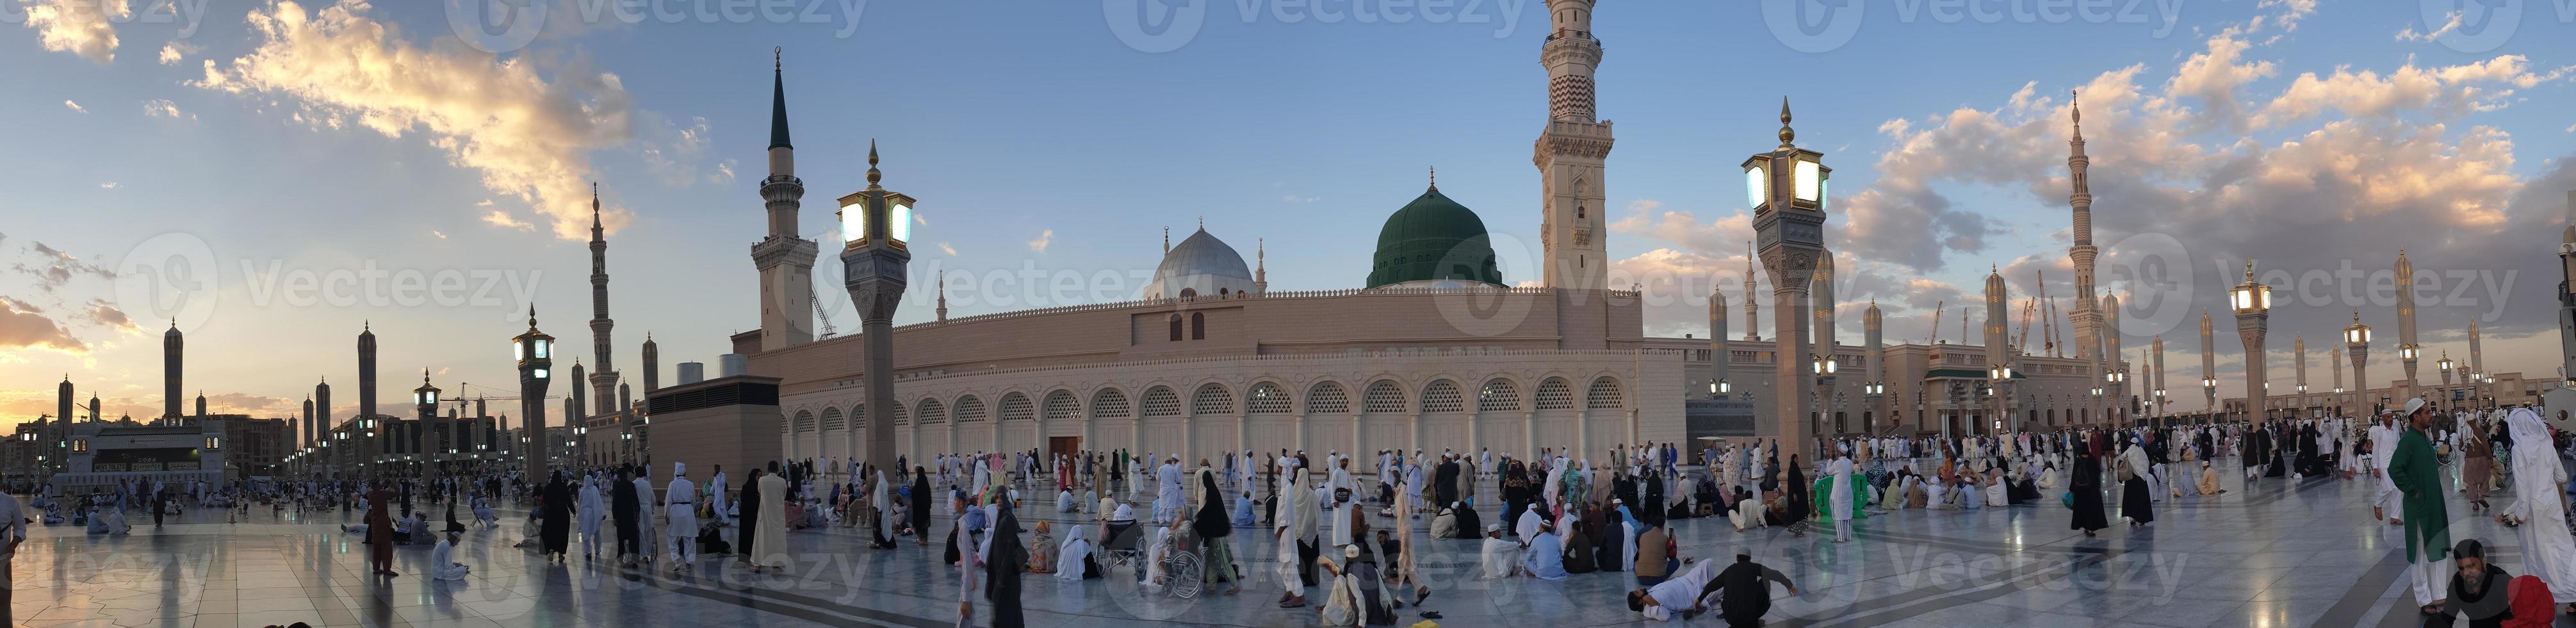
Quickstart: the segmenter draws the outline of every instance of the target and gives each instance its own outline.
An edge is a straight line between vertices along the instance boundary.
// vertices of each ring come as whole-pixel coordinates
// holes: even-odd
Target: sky
[[[334,381],[335,417],[355,413],[355,336],[366,326],[379,335],[383,409],[400,404],[418,371],[454,396],[515,395],[507,345],[533,305],[541,327],[578,347],[587,331],[591,184],[598,184],[617,332],[614,365],[629,372],[648,331],[666,363],[715,361],[729,334],[758,327],[757,287],[747,248],[765,232],[761,203],[773,63],[782,63],[804,198],[802,235],[833,242],[835,198],[863,187],[867,144],[878,143],[887,187],[918,198],[913,287],[898,323],[926,321],[943,270],[953,316],[1135,298],[1166,237],[1203,227],[1264,264],[1275,290],[1362,288],[1378,226],[1438,173],[1441,191],[1478,212],[1493,231],[1508,283],[1536,281],[1539,180],[1526,155],[1546,120],[1545,3],[1528,0],[1117,0],[1058,2],[875,0],[443,0],[427,1],[0,0],[0,120],[11,121],[0,164],[0,420],[33,421],[66,376],[114,416],[160,413],[158,337],[173,326],[187,334],[186,396],[203,391],[215,411],[289,417],[318,381]],[[2575,0],[2322,3],[2311,0],[1842,0],[1604,3],[1592,26],[1608,51],[1597,76],[1599,110],[1619,134],[1606,177],[1612,281],[1647,291],[1649,335],[1702,334],[1712,280],[1741,308],[1749,223],[1738,164],[1775,146],[1780,99],[1792,103],[1798,140],[1835,167],[1826,237],[1837,258],[1842,341],[1860,342],[1860,301],[1882,305],[1889,343],[1927,340],[1938,304],[1949,341],[1988,269],[2003,272],[2018,303],[2043,289],[2070,309],[2069,91],[2080,93],[2103,290],[2123,297],[2122,343],[2133,360],[2161,334],[2180,410],[2197,409],[2197,312],[2216,309],[2222,397],[2241,392],[2242,351],[2222,299],[2250,260],[2281,296],[2270,320],[2273,381],[2291,383],[2291,335],[2310,338],[2311,382],[2325,387],[2329,345],[2355,313],[2378,330],[2373,379],[2397,378],[2392,262],[2402,246],[2418,270],[2423,381],[2442,351],[2465,360],[2467,324],[2481,325],[2488,372],[2555,373],[2554,251],[2575,189]],[[816,265],[827,321],[855,332],[836,263]]]

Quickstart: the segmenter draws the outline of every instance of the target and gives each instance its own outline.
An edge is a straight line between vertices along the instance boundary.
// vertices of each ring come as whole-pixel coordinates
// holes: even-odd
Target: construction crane
[[[1936,345],[1940,344],[1939,330],[1942,318],[1946,313],[1946,300],[1936,301],[1935,315],[1935,319],[1932,323],[1931,328],[1930,338],[1927,342],[1927,346]]]
[[[2024,306],[2021,311],[2018,329],[2012,342],[2013,353],[2021,353],[2025,351],[2032,321],[2036,307],[2036,299],[2025,299]]]
[[[1975,308],[1971,307],[1963,306],[1961,321],[1962,329],[1962,342],[1971,339],[1976,339],[1979,337],[1972,333],[1971,317],[1975,312]]]
[[[821,328],[821,333],[818,340],[827,340],[833,338],[837,335],[836,329],[830,322],[824,310],[820,304],[820,297],[811,300],[813,309]]]

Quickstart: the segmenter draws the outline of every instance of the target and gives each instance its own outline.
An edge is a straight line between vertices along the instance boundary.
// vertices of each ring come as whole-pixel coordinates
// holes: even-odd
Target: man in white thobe
[[[2518,407],[2504,419],[2512,437],[2511,477],[2516,499],[2496,514],[2497,521],[2514,523],[2521,538],[2523,571],[2550,583],[2576,583],[2576,539],[2570,535],[2564,511],[2565,497],[2562,487],[2568,475],[2553,447],[2550,430],[2534,410]],[[2576,600],[2576,584],[2549,587],[2555,604],[2562,607]]]
[[[1281,459],[1282,471],[1278,479],[1278,502],[1274,518],[1274,534],[1277,541],[1277,558],[1281,565],[1281,579],[1285,590],[1278,603],[1284,607],[1304,606],[1303,585],[1299,570],[1301,556],[1298,545],[1302,518],[1310,505],[1301,495],[1312,495],[1304,491],[1297,480],[1296,458]]]
[[[1169,523],[1178,515],[1183,498],[1182,487],[1182,474],[1177,457],[1170,457],[1156,472],[1158,496],[1155,502],[1153,520],[1157,524]]]
[[[720,465],[716,465],[710,479],[709,492],[711,502],[710,509],[717,523],[721,525],[730,524],[735,515],[735,508],[727,498],[727,487],[728,477]]]
[[[432,571],[430,577],[434,580],[456,581],[464,579],[470,572],[470,568],[453,560],[453,550],[461,533],[450,529],[433,548],[430,564]]]
[[[655,531],[654,518],[650,511],[646,511],[638,517],[637,527],[638,537],[641,541],[638,545],[638,551],[643,554],[637,558],[642,562],[649,563],[658,556],[660,551],[664,546]],[[636,492],[638,502],[642,504],[656,504],[655,490],[649,478],[649,467],[639,464],[636,468],[637,476],[630,482]]]
[[[2370,449],[2374,464],[2371,470],[2371,483],[2375,491],[2372,501],[2374,519],[2387,521],[2393,524],[2402,524],[2402,519],[2395,516],[2398,512],[2398,498],[2401,494],[2397,489],[2392,478],[2385,473],[2384,467],[2394,454],[2400,433],[2393,425],[2389,416],[2383,414],[2370,428]]]
[[[668,518],[668,533],[678,562],[675,568],[681,570],[693,570],[695,565],[698,529],[694,506],[697,486],[685,476],[685,463],[674,462],[674,478],[669,481],[666,492],[663,496],[662,506]]]
[[[1831,478],[1831,488],[1828,500],[1836,527],[1834,542],[1849,542],[1851,533],[1851,520],[1855,512],[1853,477],[1853,463],[1845,451],[1836,450],[1836,456],[1826,471]]]

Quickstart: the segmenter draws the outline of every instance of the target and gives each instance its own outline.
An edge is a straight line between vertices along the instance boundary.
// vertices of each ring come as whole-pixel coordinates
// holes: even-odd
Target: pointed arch
[[[1104,387],[1094,393],[1090,405],[1091,416],[1096,419],[1122,419],[1132,417],[1132,410],[1127,395],[1120,390],[1112,387]]]
[[[1169,386],[1157,385],[1147,389],[1140,402],[1141,415],[1146,418],[1180,417],[1182,407],[1177,393]]]
[[[1445,378],[1434,380],[1425,386],[1422,399],[1422,411],[1426,413],[1446,413],[1461,412],[1465,409],[1462,392],[1455,381]]]
[[[1489,380],[1481,386],[1477,401],[1477,409],[1481,412],[1519,411],[1522,405],[1517,386],[1508,379],[1498,377]]]
[[[1306,394],[1306,412],[1313,414],[1342,414],[1350,412],[1350,398],[1346,389],[1338,382],[1328,380],[1318,382],[1311,386]]]
[[[922,425],[941,424],[947,422],[947,414],[944,404],[934,398],[925,398],[918,403],[914,415]]]
[[[1551,377],[1544,380],[1537,390],[1535,402],[1536,410],[1563,410],[1575,408],[1574,400],[1569,381],[1561,377]]]
[[[1191,405],[1192,414],[1202,416],[1225,415],[1234,413],[1235,406],[1231,392],[1222,383],[1210,382],[1199,386],[1194,392]]]
[[[1407,403],[1403,389],[1392,379],[1382,379],[1371,383],[1363,394],[1362,412],[1373,414],[1401,414],[1408,410]]]
[[[1057,389],[1047,393],[1044,399],[1042,416],[1049,421],[1068,420],[1080,417],[1081,403],[1071,390]]]
[[[1035,417],[1034,404],[1025,393],[1014,391],[1005,394],[999,408],[999,419],[1006,422],[1010,421],[1031,420]]]
[[[1246,414],[1288,414],[1291,410],[1291,400],[1277,383],[1269,381],[1262,381],[1255,384],[1246,394]]]
[[[970,394],[959,397],[954,405],[953,416],[956,423],[981,422],[989,419],[988,410],[983,401],[976,396]]]
[[[1602,376],[1592,381],[1587,390],[1585,404],[1586,409],[1617,409],[1626,406],[1620,383],[1614,377]]]

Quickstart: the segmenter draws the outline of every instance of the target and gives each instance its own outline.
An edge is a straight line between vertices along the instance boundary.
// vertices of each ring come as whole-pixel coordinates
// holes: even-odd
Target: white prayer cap
[[[1501,526],[1497,523],[1490,523],[1485,526],[1485,531],[1489,533],[1497,532],[1501,530]]]
[[[685,463],[679,462],[673,462],[674,476],[685,475]]]
[[[2416,397],[2408,400],[2405,410],[2402,416],[2410,416],[2421,409],[2426,405],[2426,401],[2420,397]]]

